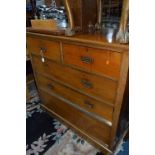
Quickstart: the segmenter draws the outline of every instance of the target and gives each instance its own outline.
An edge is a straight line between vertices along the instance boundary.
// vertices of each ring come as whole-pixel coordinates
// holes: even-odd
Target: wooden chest
[[[44,109],[65,123],[74,130],[76,131],[94,145],[100,148],[106,153],[112,152],[117,141],[117,131],[119,127],[123,99],[128,71],[128,48],[126,45],[110,44],[103,39],[98,37],[80,36],[71,37],[57,36],[52,36],[28,32],[27,35],[27,45],[31,55],[31,59],[40,96],[43,104],[42,105]]]

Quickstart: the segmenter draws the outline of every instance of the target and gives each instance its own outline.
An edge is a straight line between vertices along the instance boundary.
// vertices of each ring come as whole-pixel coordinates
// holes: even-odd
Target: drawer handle
[[[48,88],[50,89],[54,89],[54,86],[51,84],[47,84]]]
[[[85,100],[84,102],[87,107],[91,109],[94,108],[94,104],[90,103],[89,101]]]
[[[94,62],[93,58],[85,56],[81,56],[81,61],[87,64],[92,64]]]
[[[45,62],[44,53],[46,50],[46,48],[41,47],[40,49],[41,61],[44,62]]]
[[[93,88],[93,84],[87,79],[81,79],[81,82],[83,85],[84,86],[87,88]]]

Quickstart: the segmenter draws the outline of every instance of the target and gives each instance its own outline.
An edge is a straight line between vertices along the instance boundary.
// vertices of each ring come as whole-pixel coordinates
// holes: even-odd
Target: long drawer
[[[69,44],[63,44],[64,63],[76,66],[82,69],[88,70],[89,72],[93,72],[95,73],[104,75],[119,79],[120,74],[121,58],[121,54],[116,52],[113,52],[109,50],[98,49],[86,47],[84,46],[80,46]]]
[[[40,56],[40,59],[46,57],[53,60],[58,61],[60,61],[60,43],[56,41],[51,41],[42,39],[34,38],[27,38],[27,42],[28,48],[31,54],[32,53],[33,53]]]
[[[110,132],[111,128],[108,126],[104,124],[99,122],[96,120],[92,119],[88,116],[82,113],[78,110],[64,102],[42,91],[40,91],[40,95],[44,105],[45,106],[56,113],[56,114],[60,116],[64,119],[68,121],[79,129],[86,133],[87,135],[91,136],[91,137],[96,139],[102,143],[102,142],[108,144],[109,144]]]
[[[112,122],[113,107],[110,106],[101,102],[99,102],[87,96],[77,92],[56,82],[38,74],[37,76],[37,80],[39,85],[39,87],[46,89],[48,92],[52,92],[57,94],[70,101],[76,104],[82,108],[83,108],[89,112],[93,113],[105,118],[106,119]]]
[[[84,93],[101,100],[103,100],[103,102],[110,102],[108,103],[114,104],[117,86],[117,82],[109,79],[100,77],[76,70],[70,68],[60,64],[47,60],[46,59],[44,63],[42,63],[38,57],[34,56],[33,57],[33,63],[36,71],[42,73],[47,74],[56,79],[57,80],[61,81],[79,90]]]

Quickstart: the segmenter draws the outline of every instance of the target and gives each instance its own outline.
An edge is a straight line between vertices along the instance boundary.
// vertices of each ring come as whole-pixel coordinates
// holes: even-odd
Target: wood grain
[[[89,22],[90,22],[95,25],[97,20],[96,21],[97,17],[97,6],[96,1],[92,0],[70,0],[71,4],[71,6],[73,14],[75,25],[76,27],[80,27],[83,33],[84,32],[88,32],[88,26]]]
[[[113,147],[114,141],[116,137],[116,135],[118,124],[121,108],[123,99],[123,94],[124,96],[125,89],[128,73],[128,68],[129,64],[128,64],[129,62],[128,51],[127,51],[123,53],[123,57],[121,69],[120,78],[118,86],[116,98],[115,103],[116,107],[114,111],[113,118],[113,127],[111,133],[111,147]]]
[[[112,50],[116,52],[123,52],[129,49],[129,48],[128,44],[121,44],[114,39],[113,39],[112,43],[109,43],[106,38],[105,36],[98,34],[77,34],[74,36],[70,37],[62,36],[50,35],[38,33],[27,32],[27,37],[29,36],[35,38],[33,37],[38,38],[45,39],[64,42],[77,44],[80,45],[85,45],[89,47],[93,47],[99,49],[97,48],[103,49],[107,49]]]
[[[110,76],[118,79],[120,74],[121,58],[121,54],[119,53],[114,52],[106,50],[101,50],[93,48],[89,48],[84,46],[79,46],[68,44],[63,44],[64,62],[64,63],[74,65],[89,71],[92,72],[94,72],[98,74]],[[85,57],[90,59],[93,61],[91,62],[85,62],[81,60],[81,57]]]
[[[101,150],[101,152],[105,155],[110,155],[112,154],[112,150],[110,150],[107,144],[99,141],[99,140],[87,134],[87,132],[85,132],[78,127],[76,126],[72,123],[67,120],[63,117],[59,115],[46,106],[42,104],[41,106],[48,114],[57,119],[63,124],[67,126],[69,128],[74,132],[80,136],[80,137],[84,139],[92,145],[97,149]]]
[[[82,94],[78,93],[75,91],[56,82],[52,80],[50,80],[43,76],[39,75],[37,75],[38,83],[39,83],[39,87],[41,87],[45,89],[49,92],[53,92],[78,105],[88,111],[96,114],[110,121],[112,121],[113,108],[110,106],[101,102],[95,101],[97,100],[92,99],[89,97]]]
[[[33,61],[35,68],[36,71],[42,73],[50,75],[52,77],[53,77],[58,80],[68,84],[92,96],[102,99],[102,101],[106,103],[109,102],[112,104],[114,104],[117,87],[117,82],[104,78],[78,71],[57,63],[47,60],[46,61],[45,63],[42,63],[38,57],[34,56],[33,57]],[[89,86],[86,85],[88,84]]]
[[[54,30],[48,29],[38,29],[40,28],[35,29],[37,28],[27,27],[27,32],[38,33],[40,33],[50,35],[58,35],[56,36],[64,35],[65,34],[65,30],[61,29]]]
[[[53,60],[60,61],[61,61],[60,50],[60,44],[59,42],[46,40],[34,38],[27,38],[27,44],[29,51],[30,52],[35,54],[39,56],[40,56],[40,60],[41,58],[41,49],[44,49],[45,51],[43,53],[44,58],[49,58]]]
[[[36,20],[31,20],[32,29],[33,28],[41,29],[50,30],[57,30],[58,29],[57,26],[57,22],[55,20],[49,19],[43,19],[45,20],[38,19],[34,19]]]
[[[66,119],[85,132],[87,132],[87,134],[97,139],[98,139],[104,143],[110,144],[109,143],[110,129],[111,128],[107,126],[98,122],[99,121],[94,120],[83,114],[79,111],[65,103],[58,99],[49,95],[50,94],[45,93],[42,91],[40,91],[41,98],[45,106],[49,108],[56,113]]]

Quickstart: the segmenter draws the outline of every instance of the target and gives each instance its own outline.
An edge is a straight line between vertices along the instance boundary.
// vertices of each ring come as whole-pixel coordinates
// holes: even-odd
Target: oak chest
[[[39,92],[42,102],[42,107],[50,113],[62,121],[89,141],[103,150],[103,152],[112,152],[118,140],[117,133],[119,128],[121,112],[128,73],[128,48],[126,45],[112,44],[107,43],[102,37],[77,36],[73,37],[55,36],[27,32],[27,45],[30,53],[36,81]]]

